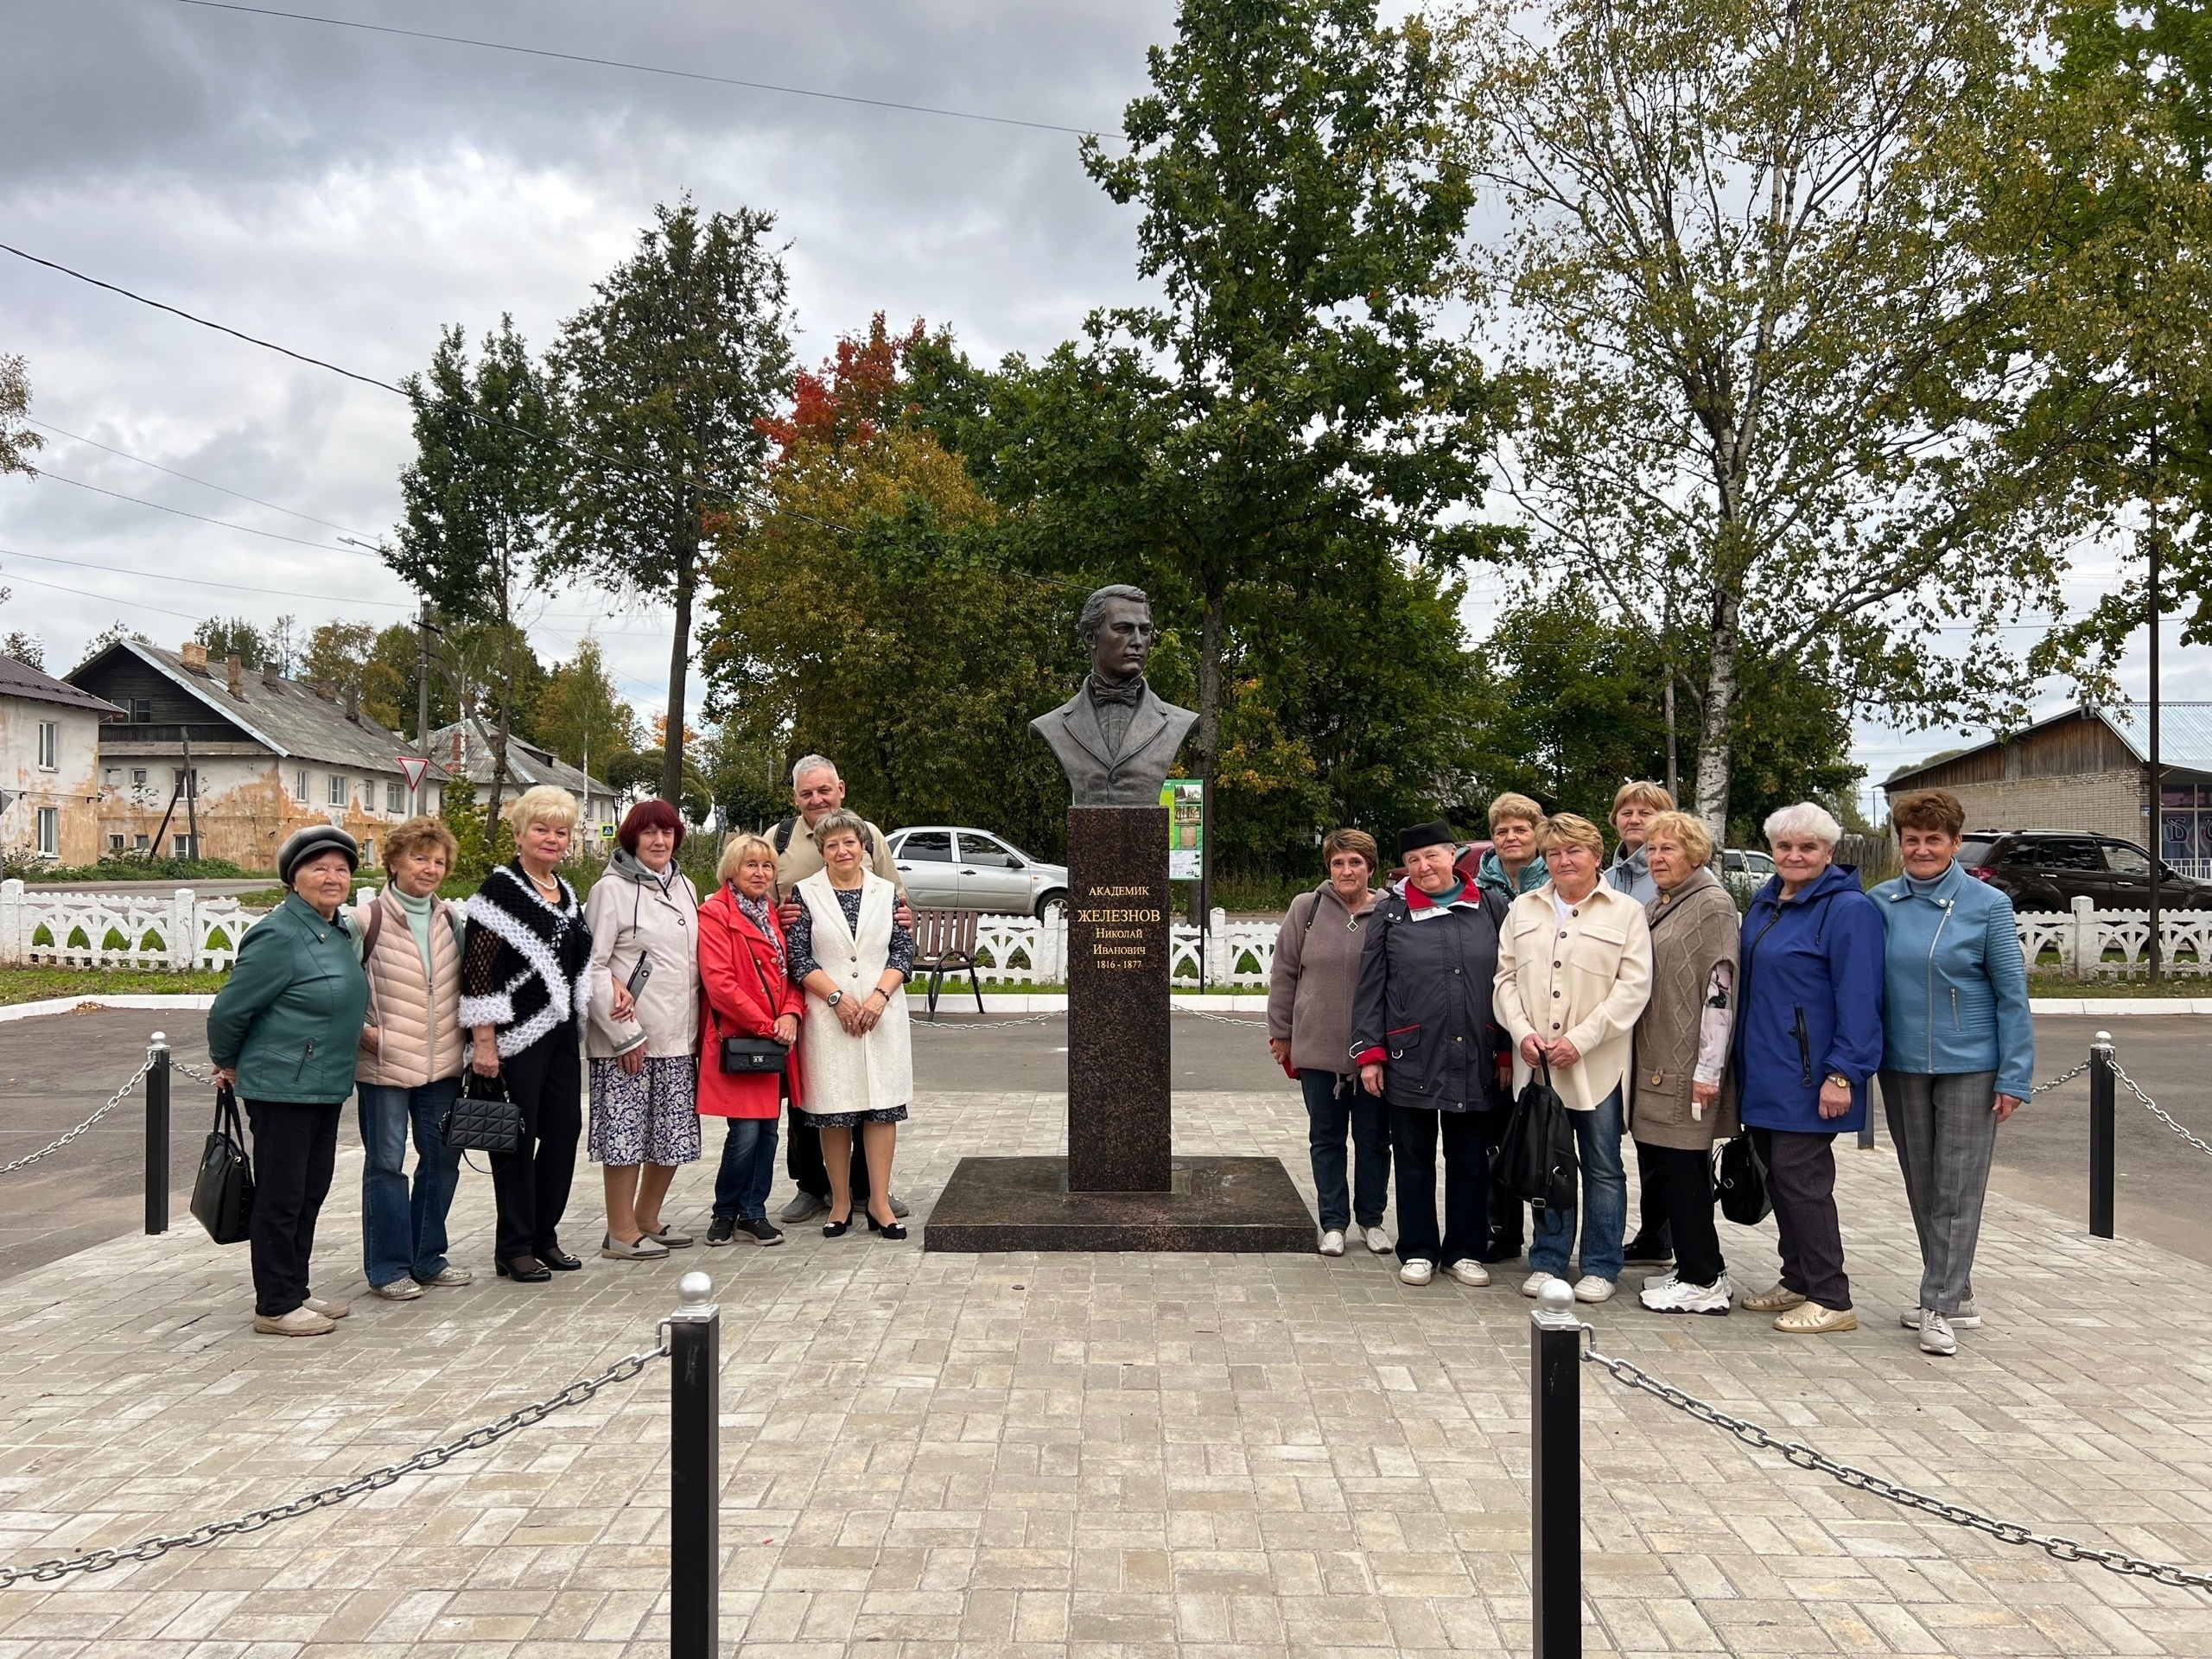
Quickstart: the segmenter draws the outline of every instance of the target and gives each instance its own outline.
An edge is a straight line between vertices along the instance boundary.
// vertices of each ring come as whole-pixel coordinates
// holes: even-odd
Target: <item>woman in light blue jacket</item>
[[[2031,1094],[2034,1051],[2025,968],[2011,901],[2002,892],[1968,875],[1955,861],[1966,816],[1957,797],[1933,790],[1896,801],[1891,817],[1905,873],[1873,893],[1886,929],[1885,1052],[1880,1077],[1888,1124],[1902,1169],[1924,1264],[1918,1300],[1903,1316],[1931,1356],[1956,1352],[1956,1329],[1982,1323],[1972,1297],[1971,1275],[1997,1129]]]

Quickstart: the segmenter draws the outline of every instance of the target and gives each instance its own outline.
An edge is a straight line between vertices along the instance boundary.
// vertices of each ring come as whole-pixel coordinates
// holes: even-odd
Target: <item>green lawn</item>
[[[212,994],[219,989],[227,975],[221,971],[207,971],[177,974],[146,969],[28,967],[0,969],[0,1007],[54,998],[94,998],[105,995],[137,994]]]

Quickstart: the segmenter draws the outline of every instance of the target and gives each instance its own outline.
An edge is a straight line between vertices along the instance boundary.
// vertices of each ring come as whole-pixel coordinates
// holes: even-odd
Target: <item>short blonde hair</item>
[[[719,885],[727,886],[732,884],[748,855],[757,849],[765,854],[772,866],[779,861],[772,842],[766,837],[753,833],[734,835],[722,849],[716,868],[716,880]]]
[[[1562,842],[1586,847],[1601,861],[1605,854],[1605,840],[1602,833],[1595,824],[1586,818],[1573,813],[1560,813],[1551,817],[1540,825],[1537,838],[1538,850],[1547,853]]]
[[[1762,828],[1770,844],[1777,836],[1808,836],[1833,849],[1840,840],[1843,830],[1833,815],[1816,803],[1802,802],[1780,808],[1767,817]]]
[[[437,817],[421,815],[407,820],[386,836],[382,851],[381,866],[388,872],[394,870],[396,861],[410,854],[424,851],[433,845],[444,854],[450,874],[459,854],[457,840],[445,823]]]
[[[1624,782],[1616,791],[1611,810],[1611,816],[1617,817],[1624,807],[1632,804],[1644,804],[1661,813],[1675,810],[1677,804],[1670,791],[1654,781],[1633,779]]]
[[[1490,804],[1487,814],[1489,826],[1494,831],[1502,822],[1510,819],[1525,821],[1540,829],[1545,822],[1545,813],[1538,802],[1525,795],[1510,791],[1497,795]]]
[[[524,791],[505,807],[502,815],[518,837],[531,826],[540,823],[557,823],[573,830],[582,819],[578,803],[570,792],[556,785],[540,785]]]
[[[1694,815],[1676,809],[1657,813],[1646,825],[1646,846],[1663,838],[1681,846],[1694,865],[1704,866],[1711,861],[1714,849],[1712,836],[1701,820]]]

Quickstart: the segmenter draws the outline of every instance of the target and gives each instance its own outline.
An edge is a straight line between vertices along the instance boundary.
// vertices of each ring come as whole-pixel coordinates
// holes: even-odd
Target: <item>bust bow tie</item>
[[[1135,707],[1141,702],[1146,689],[1146,682],[1141,675],[1117,685],[1103,683],[1094,676],[1089,679],[1090,696],[1095,704],[1113,703]]]

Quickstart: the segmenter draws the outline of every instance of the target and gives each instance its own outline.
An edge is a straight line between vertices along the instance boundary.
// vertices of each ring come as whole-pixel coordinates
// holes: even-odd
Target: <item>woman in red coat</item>
[[[699,1113],[728,1120],[707,1244],[781,1244],[785,1235],[766,1217],[766,1206],[773,1180],[782,1101],[786,1091],[796,1103],[801,1091],[795,1052],[782,1071],[726,1073],[720,1067],[721,1040],[725,1035],[772,1039],[790,1049],[796,1043],[805,1001],[787,976],[785,937],[773,899],[777,859],[770,842],[756,835],[734,838],[722,853],[717,873],[720,887],[701,908],[698,956],[708,1017],[702,1020],[697,1100]]]

